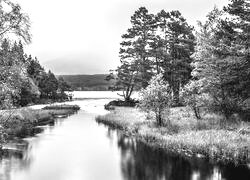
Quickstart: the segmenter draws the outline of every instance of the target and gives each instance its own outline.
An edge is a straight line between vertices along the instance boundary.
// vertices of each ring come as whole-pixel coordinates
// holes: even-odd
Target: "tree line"
[[[46,72],[44,68],[40,64],[38,60],[30,55],[25,54],[22,41],[28,44],[31,40],[29,17],[24,13],[22,11],[20,6],[8,0],[4,0],[0,2],[0,72],[0,109],[5,109],[14,107],[25,106],[32,103],[38,103],[42,100],[64,100],[68,98],[64,91],[69,90],[69,85],[61,78],[57,79],[51,71]],[[10,10],[8,10],[3,6],[8,6]],[[15,40],[19,38],[19,42]]]
[[[239,115],[241,119],[249,119],[250,111],[250,51],[249,47],[250,41],[250,2],[247,0],[230,0],[228,5],[221,10],[215,8],[207,15],[207,19],[204,23],[198,22],[198,30],[189,25],[179,11],[173,11],[167,12],[163,10],[156,14],[152,14],[144,7],[140,7],[131,17],[131,27],[127,29],[126,33],[122,35],[122,41],[120,44],[120,60],[121,64],[115,71],[114,69],[106,79],[116,79],[116,83],[113,89],[122,89],[125,101],[130,101],[132,92],[136,90],[151,88],[151,95],[160,88],[156,85],[152,86],[153,83],[151,79],[157,79],[160,83],[159,76],[167,85],[169,90],[167,94],[171,95],[172,101],[171,106],[188,105],[193,108],[197,118],[201,118],[200,109],[205,108],[215,112],[223,113],[228,120],[234,114]]]

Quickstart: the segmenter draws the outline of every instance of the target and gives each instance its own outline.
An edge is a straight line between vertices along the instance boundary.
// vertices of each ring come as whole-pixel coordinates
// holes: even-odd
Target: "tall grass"
[[[204,115],[202,120],[197,120],[191,110],[185,107],[172,108],[166,126],[160,127],[156,125],[152,115],[149,119],[149,117],[135,108],[125,108],[117,107],[116,109],[108,114],[96,117],[96,121],[125,131],[152,145],[161,147],[171,151],[176,152],[193,155],[198,153],[215,160],[225,160],[237,162],[247,161],[250,162],[250,131],[246,131],[250,128],[250,123],[229,122],[225,122],[222,116],[208,113]]]
[[[52,105],[54,106],[49,106],[44,109],[36,110],[37,109],[24,108],[5,110],[1,110],[0,113],[0,125],[3,130],[4,131],[0,131],[0,136],[4,133],[8,136],[12,137],[14,136],[23,137],[29,134],[33,130],[35,126],[40,125],[44,125],[49,124],[54,122],[54,118],[57,117],[64,117],[74,113],[78,110],[79,110],[79,106],[71,105]]]

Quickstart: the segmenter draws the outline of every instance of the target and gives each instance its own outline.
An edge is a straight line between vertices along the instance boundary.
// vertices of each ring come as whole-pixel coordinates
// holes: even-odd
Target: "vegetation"
[[[115,81],[109,81],[109,82],[105,80],[107,75],[105,74],[97,74],[93,75],[60,75],[59,78],[61,77],[70,85],[72,90],[79,91],[77,90],[90,91],[105,91],[110,90],[110,87],[112,87],[114,82]]]
[[[194,154],[199,153],[211,158],[240,161],[250,161],[249,157],[250,126],[249,122],[250,112],[250,48],[250,24],[249,9],[250,5],[247,0],[230,0],[228,5],[221,10],[216,8],[207,15],[207,20],[203,23],[199,22],[199,28],[195,33],[178,11],[165,12],[164,10],[155,15],[149,14],[147,9],[143,7],[139,8],[131,18],[131,25],[126,34],[122,35],[123,40],[120,51],[121,65],[109,75],[107,79],[116,79],[116,87],[122,87],[124,91],[123,96],[125,101],[129,101],[132,91],[139,88],[141,96],[139,106],[146,114],[141,113],[135,108],[121,108],[115,107],[109,114],[96,117],[97,121],[123,130],[129,134],[134,135],[143,141],[162,147],[175,152],[181,152]],[[172,108],[180,105],[187,105],[184,107]],[[169,113],[170,104],[172,107]],[[154,116],[150,116],[153,112]]]
[[[23,43],[30,43],[31,41],[30,26],[29,17],[24,13],[19,5],[8,0],[0,1],[0,19],[1,17],[0,26],[0,106],[0,124],[1,128],[0,133],[0,144],[8,137],[15,137],[17,136],[22,137],[31,134],[35,131],[35,126],[41,124],[45,124],[53,122],[54,116],[60,114],[68,115],[77,110],[75,106],[71,109],[51,110],[34,110],[26,108],[19,108],[27,105],[41,102],[42,101],[63,101],[68,99],[68,96],[64,92],[70,90],[70,86],[61,78],[57,79],[51,71],[46,72],[44,68],[40,64],[36,58],[34,58],[30,55],[25,54],[23,46]]]
[[[121,42],[120,57],[121,65],[106,78],[116,80],[115,88],[122,88],[124,100],[131,101],[131,95],[134,90],[139,90],[146,93],[145,89],[155,82],[151,78],[158,74],[163,74],[164,82],[169,85],[171,92],[166,91],[172,96],[173,101],[172,106],[187,105],[191,107],[194,111],[197,119],[201,119],[201,110],[215,112],[223,115],[228,120],[237,116],[242,120],[249,121],[250,113],[250,95],[249,68],[250,70],[249,55],[249,3],[245,0],[231,0],[228,6],[221,10],[216,8],[209,13],[205,23],[199,22],[199,28],[195,33],[193,28],[189,26],[184,18],[179,11],[166,12],[163,10],[157,14],[150,14],[145,7],[141,7],[135,12],[131,18],[131,25],[126,34],[122,35],[123,41]],[[150,107],[145,105],[146,109],[150,110]]]
[[[171,97],[169,85],[164,82],[162,74],[159,74],[152,78],[148,85],[144,90],[140,91],[140,101],[139,105],[140,109],[149,113],[151,110],[155,115],[157,124],[161,127],[164,123],[162,118],[163,114],[167,115],[169,110],[169,108],[172,102],[172,97]]]
[[[58,80],[51,71],[47,72],[44,69],[40,64],[37,59],[33,59],[32,56],[24,53],[22,41],[29,43],[31,40],[31,36],[29,31],[30,25],[28,16],[22,12],[20,6],[8,0],[0,1],[1,16],[0,37],[0,68],[1,72],[0,79],[0,109],[8,109],[8,108],[24,106],[34,103],[39,103],[41,99],[62,100],[62,101],[68,99],[68,98],[64,91],[69,90],[69,85],[62,79]]]
[[[113,110],[116,106],[121,107],[121,106],[124,107],[134,107],[140,102],[137,100],[132,99],[129,101],[115,100],[111,101],[107,104],[104,105],[104,108],[107,110]]]
[[[180,88],[191,78],[191,55],[194,51],[194,44],[195,42],[193,32],[193,28],[189,26],[179,11],[166,12],[163,10],[156,15],[150,14],[145,7],[141,7],[135,12],[131,18],[131,27],[128,29],[126,34],[122,35],[123,41],[121,42],[120,55],[121,66],[119,66],[116,70],[111,72],[107,79],[117,79],[114,88],[122,88],[124,91],[123,96],[126,101],[130,100],[131,94],[135,90],[147,87],[149,81],[153,75],[161,73],[164,75],[164,78],[168,83],[173,95],[175,103],[179,105],[179,94]]]
[[[169,115],[167,118],[170,122],[171,126],[166,126],[162,127],[157,125],[154,116],[150,119],[147,118],[147,114],[139,111],[139,109],[126,107],[116,107],[115,110],[108,114],[96,117],[96,121],[124,131],[127,135],[131,135],[153,146],[163,148],[167,151],[189,155],[195,155],[200,154],[216,161],[233,161],[236,163],[242,163],[250,160],[249,157],[250,125],[249,123],[235,122],[227,122],[221,123],[223,117],[216,114],[208,114],[204,115],[202,121],[197,121],[193,112],[188,107],[179,107],[171,108]],[[163,117],[166,121],[166,117]]]
[[[241,1],[233,1],[222,11],[215,9],[208,15],[208,19],[204,24],[200,23],[200,31],[197,32],[197,42],[196,51],[194,55],[193,70],[192,72],[194,84],[200,84],[200,93],[207,96],[205,99],[207,108],[214,111],[224,114],[228,120],[232,115],[236,113],[244,120],[249,119],[249,114],[250,110],[248,106],[250,94],[249,70],[250,66],[249,61],[249,18],[245,18],[249,13],[249,4],[245,1],[239,0]],[[225,18],[226,15],[229,18]]]
[[[76,111],[80,109],[81,108],[77,105],[70,105],[64,104],[61,104],[57,105],[52,105],[46,106],[42,109],[49,110],[71,110]]]
[[[41,110],[37,110],[28,108],[24,108],[5,110],[1,110],[0,113],[0,124],[3,129],[1,129],[1,135],[5,136],[1,139],[3,140],[7,138],[18,137],[23,137],[34,134],[36,129],[35,127],[39,125],[44,125],[48,124],[53,123],[55,118],[61,117],[65,117],[74,113],[80,109],[79,106],[73,105],[53,105],[51,106],[47,106],[45,107]]]

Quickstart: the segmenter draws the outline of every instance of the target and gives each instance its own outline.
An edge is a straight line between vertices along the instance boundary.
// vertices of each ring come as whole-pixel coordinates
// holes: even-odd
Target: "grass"
[[[48,124],[53,123],[55,118],[58,117],[66,117],[74,113],[81,108],[78,107],[80,106],[72,105],[52,105],[39,110],[40,109],[21,108],[17,109],[3,110],[0,111],[0,127],[1,125],[0,134],[0,144],[5,139],[9,137],[24,137],[31,134],[32,135],[35,127],[39,125],[44,125]],[[4,135],[5,133],[6,138],[1,138],[3,133]]]
[[[81,108],[77,105],[73,105],[61,104],[59,105],[52,105],[46,106],[42,109],[51,110],[71,110],[76,111],[80,109]]]
[[[137,108],[116,107],[115,110],[105,115],[96,117],[96,121],[124,131],[128,134],[135,136],[141,140],[151,145],[163,148],[169,151],[186,155],[192,155],[201,154],[215,161],[232,161],[236,163],[241,163],[250,162],[250,123],[236,122],[228,122],[223,119],[223,117],[215,114],[204,114],[202,120],[197,120],[191,110],[185,107],[172,108],[170,114],[169,119],[170,123],[164,127],[160,127],[155,124],[154,117],[151,115],[147,115],[141,112]]]

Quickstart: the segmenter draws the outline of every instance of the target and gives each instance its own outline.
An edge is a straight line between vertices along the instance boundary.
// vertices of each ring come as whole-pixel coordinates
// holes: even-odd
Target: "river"
[[[87,94],[77,92],[80,99],[67,103],[72,104],[78,104],[82,109],[75,114],[66,118],[56,119],[54,124],[40,127],[43,131],[34,136],[9,142],[4,146],[9,150],[0,158],[0,180],[166,180],[197,180],[201,179],[210,180],[231,180],[235,179],[250,180],[250,165],[240,165],[236,167],[232,164],[225,165],[219,164],[214,164],[205,159],[197,158],[186,158],[166,153],[161,150],[151,148],[135,139],[124,136],[120,131],[113,130],[95,121],[95,117],[99,114],[103,114],[108,113],[103,109],[103,105],[117,96],[112,93],[103,91],[101,96],[99,91],[97,96]]]

